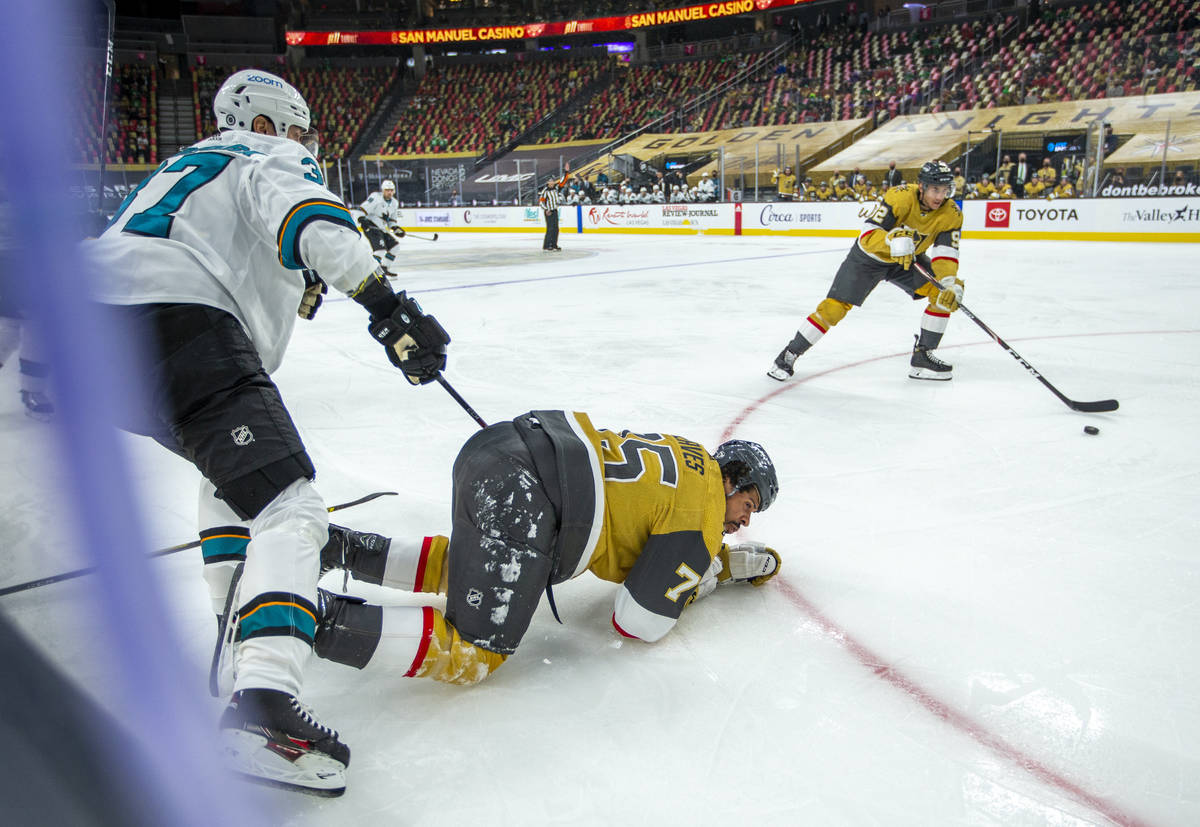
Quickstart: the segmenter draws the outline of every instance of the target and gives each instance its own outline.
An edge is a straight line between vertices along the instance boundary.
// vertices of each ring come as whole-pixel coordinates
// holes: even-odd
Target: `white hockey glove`
[[[718,556],[723,562],[725,571],[717,576],[721,583],[735,582],[749,582],[756,586],[761,586],[777,574],[781,566],[779,553],[760,542],[746,542],[731,546],[723,546]]]
[[[943,288],[932,296],[935,306],[948,312],[953,312],[958,309],[964,294],[965,283],[953,275],[939,280]]]
[[[890,256],[906,271],[910,269],[915,253],[914,231],[906,227],[896,227],[887,234],[886,238],[888,242]]]

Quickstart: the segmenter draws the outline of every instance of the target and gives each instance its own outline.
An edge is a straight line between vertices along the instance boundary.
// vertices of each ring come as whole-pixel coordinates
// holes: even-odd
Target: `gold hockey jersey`
[[[566,422],[575,438],[587,444],[592,464],[591,482],[599,487],[588,546],[591,553],[576,564],[575,575],[586,569],[602,579],[623,584],[616,600],[612,622],[622,634],[648,641],[658,640],[671,629],[722,546],[726,497],[719,465],[701,444],[677,435],[597,429],[582,412],[535,412],[562,443],[563,428],[555,423]],[[563,495],[570,495],[573,486],[578,500],[586,470],[575,464],[564,479]]]
[[[857,242],[862,251],[876,260],[887,263],[896,263],[890,255],[887,234],[896,227],[907,227],[913,231],[917,255],[926,255],[930,260],[933,273],[938,279],[957,275],[962,222],[962,214],[956,203],[948,197],[937,210],[927,211],[921,206],[917,186],[901,185],[889,189],[866,219]]]

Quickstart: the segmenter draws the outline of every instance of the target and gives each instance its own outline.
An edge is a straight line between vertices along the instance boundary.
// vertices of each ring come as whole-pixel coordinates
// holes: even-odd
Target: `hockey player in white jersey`
[[[397,226],[399,203],[395,196],[395,184],[390,180],[383,180],[380,191],[372,192],[359,208],[364,212],[359,219],[359,224],[371,244],[377,258],[389,276],[394,276],[395,256],[392,249],[398,244],[397,236],[403,237],[405,231]]]
[[[199,508],[205,571],[216,607],[230,591],[230,617],[236,617],[233,694],[220,722],[222,740],[235,769],[258,780],[328,796],[343,792],[350,749],[297,700],[314,635],[320,548],[328,541],[328,510],[313,486],[314,468],[270,374],[278,367],[297,317],[312,318],[328,283],[367,308],[370,333],[412,384],[431,383],[445,366],[448,336],[438,322],[403,292],[393,293],[346,206],[324,186],[307,105],[299,92],[274,74],[250,69],[230,75],[213,99],[220,132],[167,159],[128,196],[102,236],[90,245],[100,274],[94,294],[137,340],[146,377],[146,399],[132,402],[119,425],[150,437],[192,462],[204,475]],[[244,566],[235,590],[228,587],[237,563]]]

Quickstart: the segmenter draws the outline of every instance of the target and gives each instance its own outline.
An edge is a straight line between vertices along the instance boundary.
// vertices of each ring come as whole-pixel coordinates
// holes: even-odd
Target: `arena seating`
[[[660,131],[693,131],[994,107],[1030,102],[1195,90],[1200,76],[1200,47],[1194,3],[1184,0],[1101,1],[1088,5],[1045,5],[1040,18],[1025,24],[1023,15],[997,15],[968,23],[863,32],[850,24],[804,34],[791,54],[697,109],[680,110],[684,104],[734,78],[752,62],[754,55],[733,54],[674,63],[612,68],[613,82],[549,126],[540,143],[620,136],[662,116],[677,113]],[[502,145],[558,109],[611,65],[604,59],[555,58],[511,63],[433,66],[381,146],[369,148],[385,154],[459,152],[481,153]],[[345,157],[394,78],[396,69],[331,67],[296,70],[275,69],[303,89],[311,105],[327,157]],[[116,107],[106,153],[109,162],[156,163],[157,81],[154,69],[143,65],[119,66],[112,92]],[[101,81],[98,71],[81,83],[84,127],[75,138],[77,160],[96,163]],[[212,134],[211,98],[228,68],[196,67],[191,72],[197,134]],[[597,0],[582,9],[564,2],[542,4],[544,18],[628,10],[620,0]],[[501,4],[494,9],[500,19],[518,12]],[[347,4],[332,1],[329,11],[342,10]]]
[[[156,136],[157,114],[157,78],[152,68],[139,64],[119,66],[114,73],[105,163],[156,163],[158,159]],[[100,162],[98,140],[101,129],[101,112],[103,93],[103,68],[97,67],[83,81],[78,91],[81,107],[82,128],[76,131],[74,138],[75,159],[83,164]]]
[[[294,70],[277,66],[273,71],[302,90],[321,138],[322,155],[332,158],[342,158],[349,151],[395,75],[395,69],[383,67],[368,67],[356,69],[341,67],[303,69]],[[221,82],[233,70],[226,68],[195,67],[192,72],[197,135],[204,136],[216,133],[216,124],[212,109],[212,100]]]
[[[490,146],[500,146],[527,129],[559,107],[582,87],[597,77],[603,64],[597,59],[543,61],[509,64],[450,65],[430,70],[422,80],[411,102],[379,150],[384,153],[486,152]]]

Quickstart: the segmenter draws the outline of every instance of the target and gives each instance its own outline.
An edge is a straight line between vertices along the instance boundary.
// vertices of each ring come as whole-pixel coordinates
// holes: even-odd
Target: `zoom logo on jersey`
[[[254,442],[254,437],[249,427],[245,425],[241,425],[234,429],[230,432],[234,443],[239,446],[244,446]]]
[[[280,88],[284,88],[283,83],[277,79],[258,75],[252,75],[246,78],[246,82],[255,82]]]
[[[985,227],[999,227],[1006,228],[1010,226],[1011,203],[1006,201],[993,204],[989,204],[986,208],[985,221]]]

